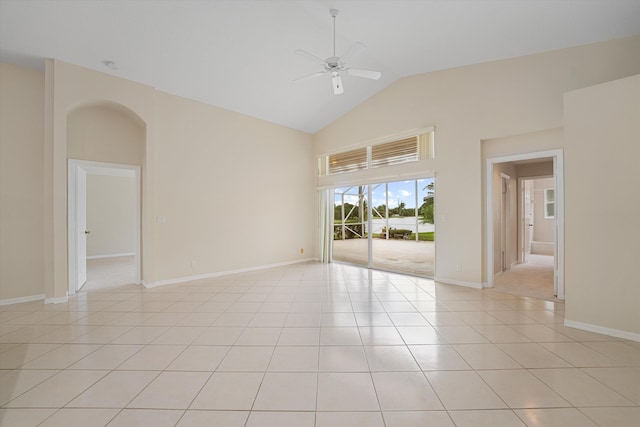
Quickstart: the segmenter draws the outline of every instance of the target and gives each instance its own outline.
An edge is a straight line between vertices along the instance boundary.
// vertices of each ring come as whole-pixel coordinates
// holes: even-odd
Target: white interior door
[[[509,217],[508,213],[509,197],[508,191],[509,187],[509,176],[501,173],[501,183],[500,216],[500,245],[501,267],[501,271],[506,271],[509,267],[507,259],[508,245],[508,234],[509,230],[507,225]]]
[[[87,198],[87,174],[85,170],[78,166],[77,171],[77,197],[76,201],[77,205],[77,220],[76,224],[77,228],[77,269],[78,273],[77,286],[78,290],[86,283],[87,277],[87,266],[86,262],[87,252],[87,236],[89,232],[87,229],[87,214],[86,210]]]
[[[522,220],[523,232],[523,245],[522,262],[525,263],[529,261],[531,250],[531,244],[533,237],[534,218],[533,199],[533,182],[530,180],[523,180],[523,195],[524,199],[523,204],[523,216]]]

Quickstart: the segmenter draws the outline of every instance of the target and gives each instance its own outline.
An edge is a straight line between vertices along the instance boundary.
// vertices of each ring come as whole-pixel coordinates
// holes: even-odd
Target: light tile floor
[[[4,426],[214,426],[379,427],[444,426],[640,426],[640,344],[563,326],[564,304],[435,283],[430,280],[368,270],[347,265],[310,263],[150,289],[128,286],[78,293],[65,304],[49,305],[37,302],[0,307],[0,424]]]

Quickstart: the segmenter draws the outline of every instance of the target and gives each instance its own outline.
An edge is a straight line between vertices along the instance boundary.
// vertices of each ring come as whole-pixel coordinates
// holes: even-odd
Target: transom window
[[[319,159],[319,169],[320,175],[330,175],[394,165],[426,159],[433,158],[433,131],[388,142],[377,144],[325,156]]]

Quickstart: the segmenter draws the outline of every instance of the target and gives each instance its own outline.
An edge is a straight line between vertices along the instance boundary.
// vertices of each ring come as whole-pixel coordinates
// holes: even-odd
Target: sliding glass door
[[[435,239],[434,216],[434,199],[435,191],[433,178],[406,180],[338,188],[334,189],[334,211],[333,260],[388,271],[405,273],[428,277],[434,277]]]
[[[333,256],[334,260],[367,267],[369,263],[368,254],[368,197],[369,185],[334,188],[334,207]]]

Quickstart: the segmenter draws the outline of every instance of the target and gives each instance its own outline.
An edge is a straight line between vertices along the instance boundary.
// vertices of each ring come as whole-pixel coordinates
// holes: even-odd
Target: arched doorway
[[[87,246],[91,252],[92,258],[103,260],[90,262],[101,267],[103,276],[105,266],[110,269],[108,280],[94,281],[100,287],[142,282],[141,204],[141,172],[144,162],[146,127],[143,121],[134,113],[122,105],[110,102],[96,102],[76,108],[67,114],[68,206],[68,241],[69,295],[74,293],[87,281]],[[87,225],[87,187],[91,195],[90,200],[102,199],[103,206],[108,206],[111,211],[93,219],[94,236]],[[134,269],[130,274],[123,274],[117,268]],[[118,192],[128,192],[127,198]],[[127,184],[126,191],[122,185]],[[122,214],[126,209],[127,215]]]

